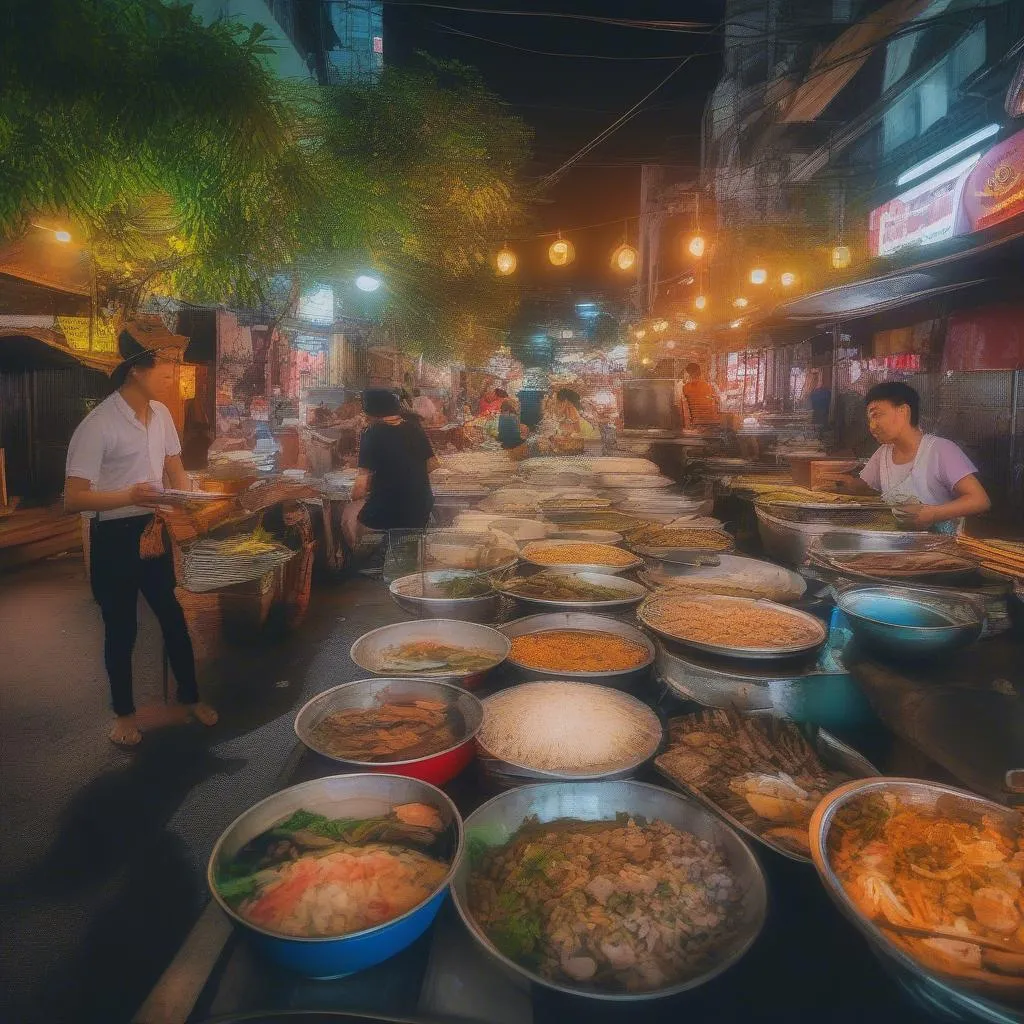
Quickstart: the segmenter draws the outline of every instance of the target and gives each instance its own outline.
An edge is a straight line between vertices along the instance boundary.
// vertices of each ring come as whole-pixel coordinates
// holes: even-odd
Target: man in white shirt
[[[181,462],[181,446],[168,409],[156,399],[174,380],[173,362],[144,347],[127,330],[120,335],[119,348],[124,359],[111,377],[117,390],[94,409],[76,429],[68,450],[64,503],[68,511],[91,514],[90,582],[103,616],[105,632],[105,661],[116,719],[109,738],[118,745],[133,746],[141,741],[132,696],[132,656],[137,630],[137,599],[140,590],[158,618],[178,688],[178,699],[198,721],[211,726],[218,720],[215,710],[199,701],[193,650],[184,616],[176,597],[173,561],[169,550],[159,557],[142,559],[139,544],[166,481],[176,489],[188,490],[191,484]]]

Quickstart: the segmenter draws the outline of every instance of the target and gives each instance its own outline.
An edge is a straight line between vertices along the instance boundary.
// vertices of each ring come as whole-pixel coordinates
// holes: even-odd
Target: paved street
[[[194,724],[149,731],[137,752],[118,751],[105,738],[109,724],[100,621],[79,558],[66,556],[0,578],[0,730],[4,848],[0,893],[2,987],[13,999],[2,1019],[26,1024],[127,1021],[162,971],[206,902],[205,862],[213,840],[236,815],[271,790],[295,742],[292,712],[315,692],[356,675],[347,653],[352,638],[398,615],[381,584],[361,578],[315,588],[308,618],[298,632],[277,644],[257,643],[200,666],[201,689],[221,711],[221,723],[211,731]],[[141,705],[160,701],[159,630],[143,604],[136,655],[136,702]]]

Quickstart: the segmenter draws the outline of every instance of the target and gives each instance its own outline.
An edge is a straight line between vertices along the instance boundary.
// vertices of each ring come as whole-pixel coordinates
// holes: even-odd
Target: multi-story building
[[[333,0],[329,4],[304,0],[197,0],[193,5],[194,12],[206,23],[225,18],[235,19],[245,25],[262,24],[268,29],[268,41],[274,52],[268,59],[273,70],[283,78],[315,81],[321,84],[335,84],[346,81],[372,79],[378,75],[383,66],[383,5],[381,0]]]
[[[1015,326],[1024,314],[1017,297],[1024,224],[1024,129],[1021,87],[1024,47],[1024,4],[957,0],[728,0],[723,75],[706,109],[701,181],[709,243],[700,288],[707,302],[701,326],[718,340],[720,384],[747,410],[794,408],[813,379],[832,381],[834,423],[840,445],[855,448],[862,418],[859,395],[872,380],[900,374],[920,388],[928,427],[955,438],[974,455],[995,495],[1021,494],[1024,471],[1024,346]]]

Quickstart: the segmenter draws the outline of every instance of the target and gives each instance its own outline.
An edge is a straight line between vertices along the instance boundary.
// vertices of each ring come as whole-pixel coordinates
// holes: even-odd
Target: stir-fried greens
[[[578,576],[543,572],[534,576],[511,579],[502,584],[501,589],[515,596],[548,600],[591,602],[621,600],[625,596],[622,589],[605,586],[590,582]]]

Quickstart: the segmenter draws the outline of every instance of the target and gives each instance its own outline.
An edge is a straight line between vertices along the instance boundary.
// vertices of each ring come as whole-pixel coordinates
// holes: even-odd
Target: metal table
[[[430,931],[403,953],[371,970],[337,981],[308,981],[258,959],[211,903],[170,967],[134,1020],[139,1024],[189,1024],[256,1011],[347,1010],[418,1021],[485,1021],[489,1024],[613,1024],[641,1019],[652,1024],[680,1020],[857,1022],[896,1016],[907,1024],[935,1019],[906,1000],[856,931],[839,916],[810,866],[795,863],[755,845],[769,883],[769,917],[760,938],[739,965],[695,992],[640,1004],[609,1004],[574,998],[529,985],[498,968],[472,941],[449,902]],[[469,812],[495,792],[474,765],[445,788],[464,814]],[[279,781],[281,787],[334,772],[337,766],[298,745]],[[892,759],[890,737],[875,725],[841,736],[884,769]],[[668,694],[661,698],[660,710],[671,716],[688,708]]]

